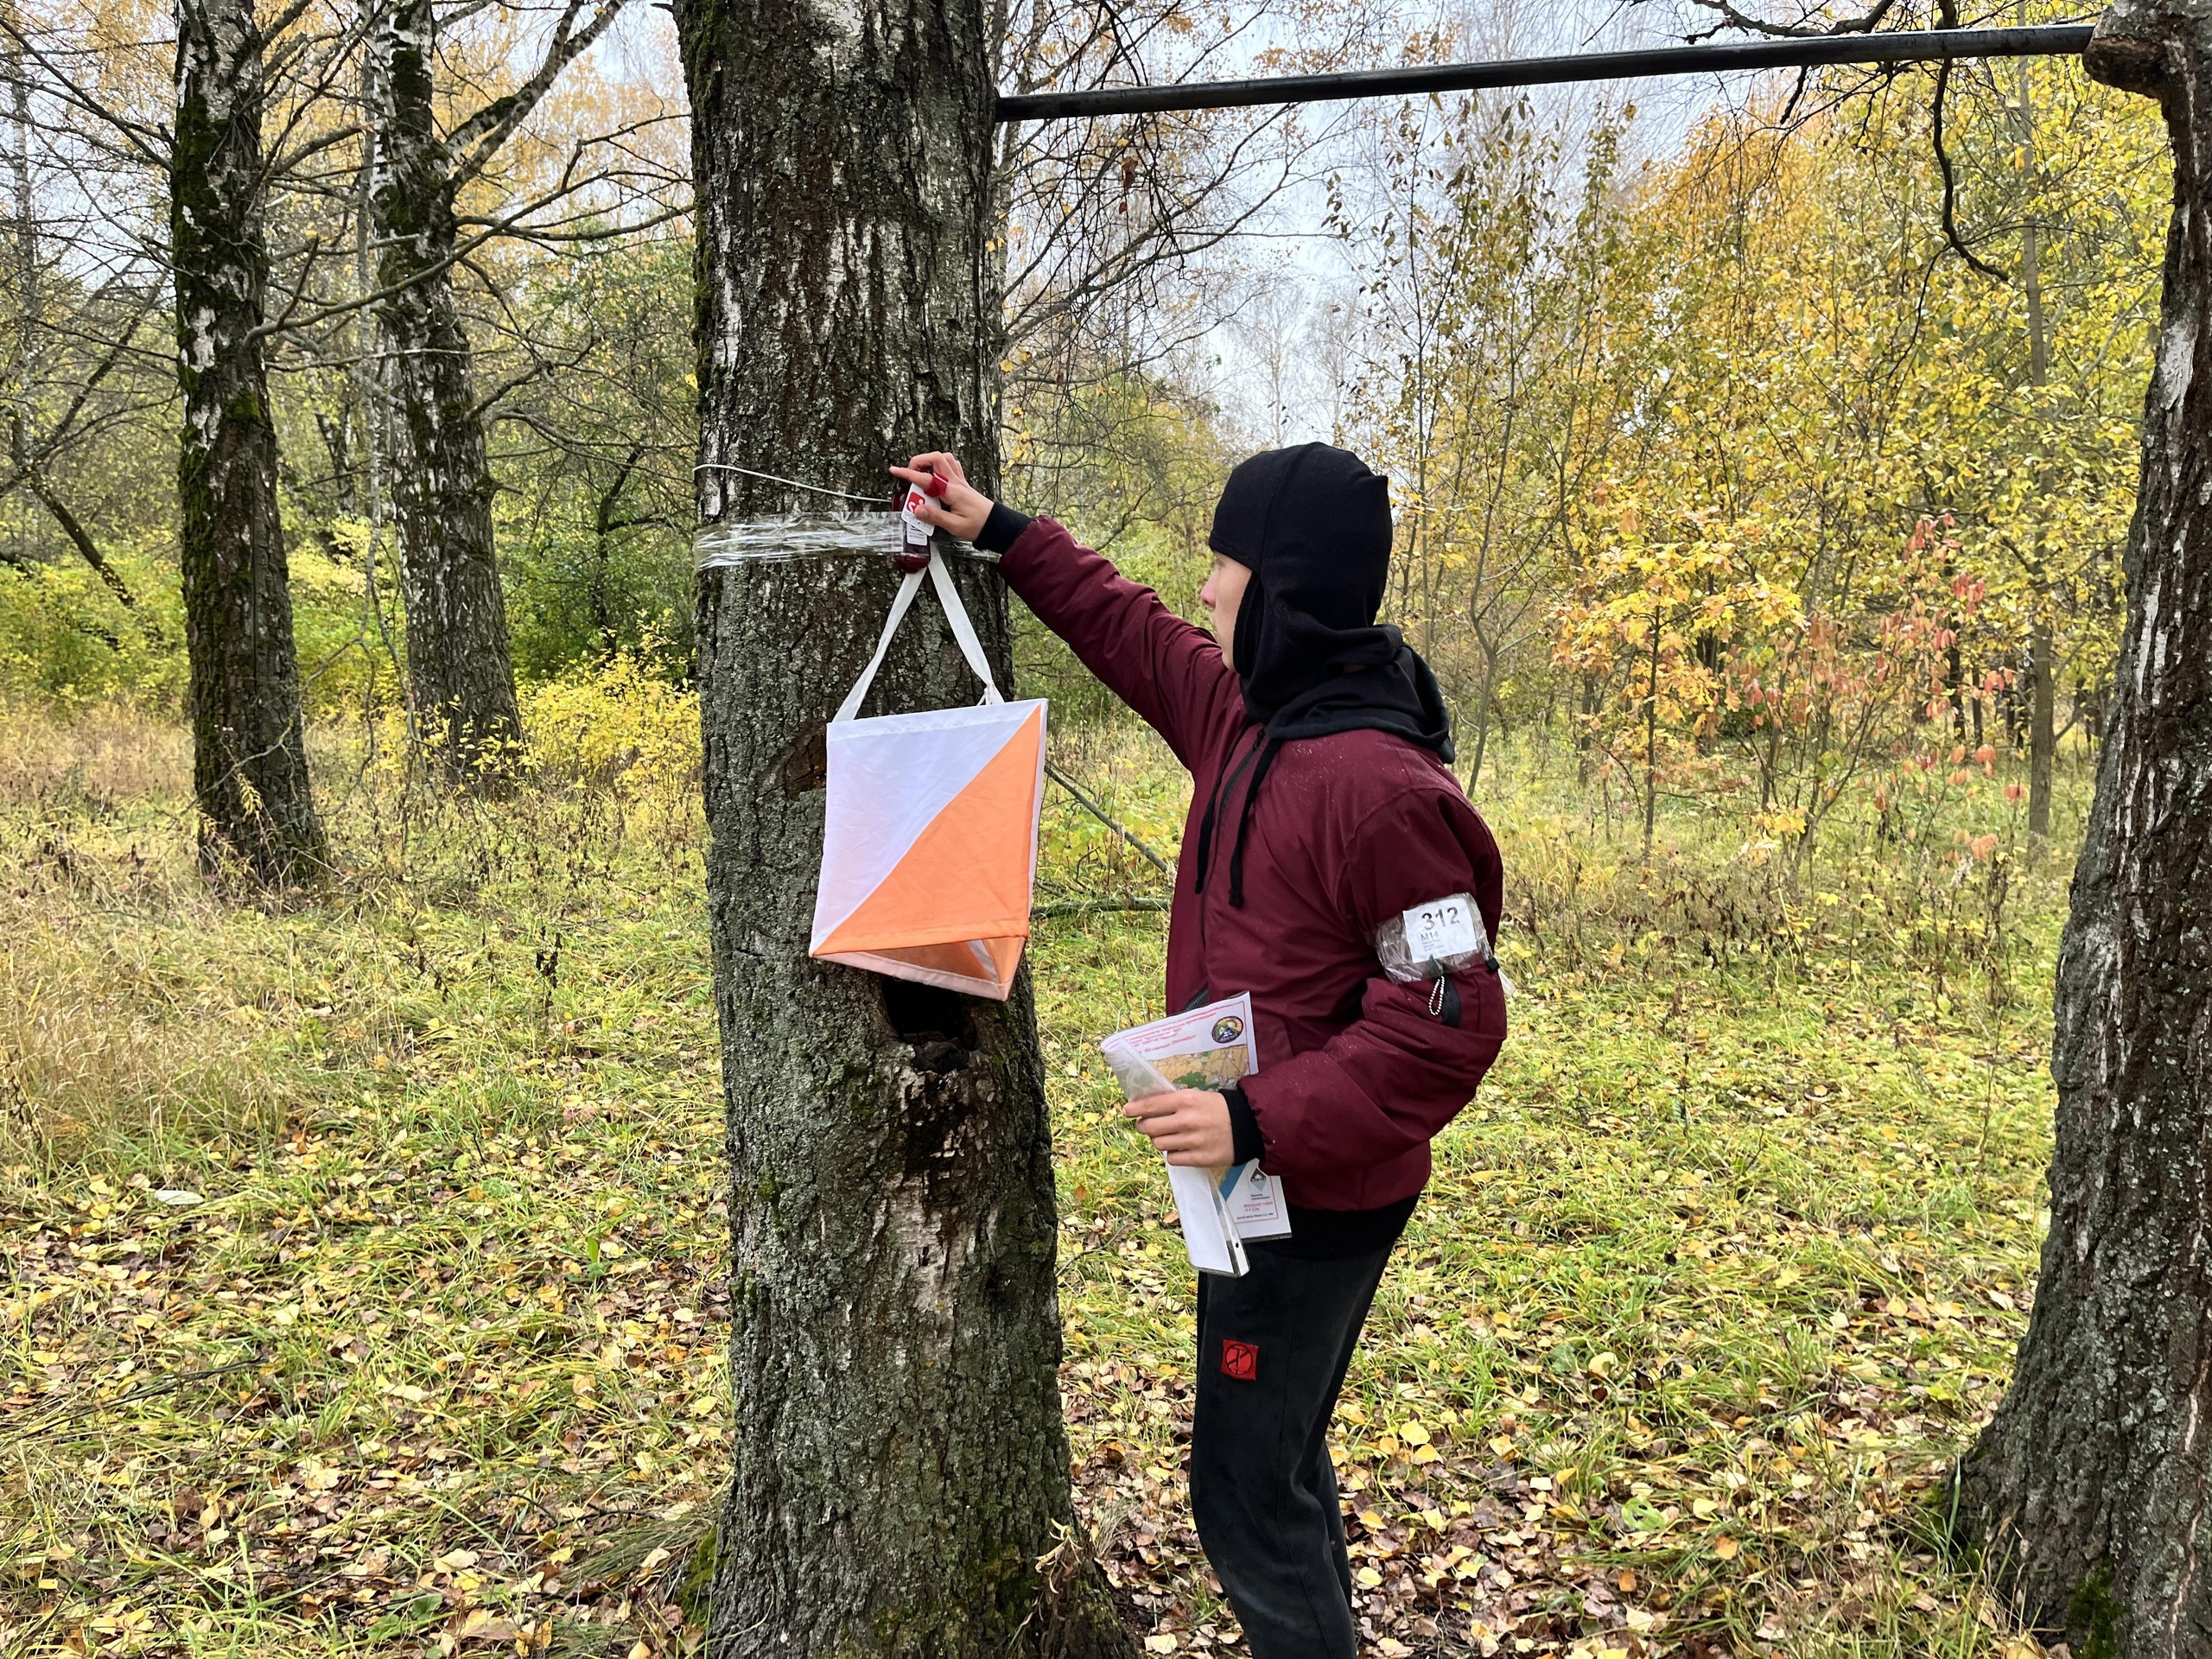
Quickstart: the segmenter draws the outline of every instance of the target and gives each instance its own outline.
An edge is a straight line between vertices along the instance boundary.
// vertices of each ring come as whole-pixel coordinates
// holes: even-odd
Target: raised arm
[[[1068,643],[1087,668],[1160,734],[1187,767],[1198,764],[1219,722],[1242,720],[1242,690],[1211,635],[1171,612],[1154,590],[1128,580],[1103,556],[1077,543],[1065,529],[1049,518],[1028,519],[968,486],[955,458],[940,453],[917,455],[909,467],[891,470],[911,483],[941,480],[944,493],[921,511],[930,521],[1000,555],[1001,574],[1041,621]]]

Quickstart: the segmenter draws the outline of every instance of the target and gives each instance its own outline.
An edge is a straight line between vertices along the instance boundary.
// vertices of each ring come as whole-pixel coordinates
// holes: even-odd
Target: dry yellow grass
[[[642,758],[681,742],[681,699],[603,703],[575,685],[546,731],[582,734],[500,800],[428,799],[356,734],[318,734],[313,749],[345,878],[282,906],[209,889],[194,870],[181,734],[124,715],[0,726],[0,1030],[10,1079],[0,1192],[0,1653],[407,1654],[515,1631],[566,1652],[680,1651],[697,1637],[655,1592],[713,1507],[729,1435],[721,1287],[728,1233],[695,797]],[[1961,849],[2004,809],[1994,779],[1910,842],[1823,862],[1802,882],[1695,818],[1648,871],[1536,763],[1516,763],[1480,792],[1508,843],[1516,1036],[1482,1097],[1439,1144],[1439,1179],[1399,1254],[1349,1383],[1337,1444],[1376,1654],[1985,1659],[2024,1652],[1973,1570],[1943,1558],[1929,1508],[1942,1466],[1997,1397],[2024,1313],[2049,1118],[2045,1000],[2063,860],[1997,866]],[[1178,1469],[1188,1423],[1190,1283],[1154,1155],[1129,1138],[1096,1053],[1100,1033],[1159,1012],[1161,918],[1085,911],[1046,923],[1033,943],[1060,1187],[1065,1394],[1085,1515],[1133,1614],[1172,1651],[1243,1650],[1189,1537]],[[1039,898],[1065,902],[1157,889],[1150,868],[1053,792]],[[1099,738],[1065,757],[1141,835],[1172,848],[1183,791],[1146,744]]]
[[[174,724],[123,711],[97,711],[62,724],[18,713],[0,715],[0,820],[13,842],[0,963],[0,1161],[44,1168],[100,1160],[124,1144],[156,1149],[171,1139],[269,1129],[275,1121],[275,1084],[236,1012],[235,963],[207,961],[193,945],[223,933],[228,907],[200,890],[189,870],[189,830],[177,807],[188,795],[189,741]]]

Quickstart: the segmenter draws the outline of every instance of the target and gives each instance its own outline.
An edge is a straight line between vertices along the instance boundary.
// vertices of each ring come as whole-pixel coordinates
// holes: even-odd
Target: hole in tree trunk
[[[827,786],[826,728],[817,727],[803,735],[786,749],[775,764],[775,771],[782,793],[787,798],[794,798]]]
[[[959,1069],[965,1065],[966,1052],[977,1044],[977,1034],[967,1000],[951,990],[883,976],[879,981],[886,1015],[897,1036],[917,1049],[917,1063],[924,1069],[942,1072]],[[938,1051],[950,1047],[960,1052],[955,1064],[944,1065],[941,1051],[931,1057],[940,1063],[931,1064],[922,1056],[925,1048]]]
[[[979,1039],[968,999],[950,991],[886,976],[879,981],[885,1012],[898,1037],[912,1047],[913,1071],[918,1075],[921,1086],[905,1091],[901,1116],[903,1163],[906,1175],[932,1177],[931,1203],[957,1203],[950,1190],[939,1190],[935,1180],[951,1176],[957,1166],[957,1139],[977,1104],[973,1079],[963,1077]]]

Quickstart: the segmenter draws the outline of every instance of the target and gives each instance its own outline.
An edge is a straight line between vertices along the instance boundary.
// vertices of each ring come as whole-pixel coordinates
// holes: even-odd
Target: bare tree
[[[13,6],[0,7],[0,122],[4,122],[4,284],[0,284],[0,395],[5,401],[4,461],[0,461],[0,496],[21,491],[124,609],[137,610],[139,599],[86,520],[83,480],[72,477],[92,454],[119,438],[144,436],[151,416],[175,397],[174,375],[158,341],[162,295],[156,267],[142,257],[145,226],[133,223],[130,180],[106,166],[37,87],[26,22]],[[121,199],[104,210],[97,199],[115,184]]]
[[[1102,543],[1144,509],[1136,501],[1098,499],[1145,400],[1126,393],[1167,385],[1188,395],[1187,361],[1207,336],[1244,308],[1254,289],[1237,257],[1287,194],[1322,176],[1333,138],[1359,116],[1341,105],[1316,114],[1293,107],[1005,125],[997,131],[996,175],[1006,234],[1007,422],[1015,442],[1023,500],[1052,512],[1086,508],[1086,530]],[[1026,0],[1007,16],[1002,82],[1009,92],[1248,73],[1254,59],[1278,72],[1344,67],[1376,60],[1394,33],[1387,9],[1231,3],[1231,0],[1092,0],[1074,8]]]

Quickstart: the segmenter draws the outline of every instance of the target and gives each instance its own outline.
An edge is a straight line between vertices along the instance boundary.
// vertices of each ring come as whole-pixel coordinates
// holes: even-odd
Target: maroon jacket
[[[1285,743],[1252,810],[1241,909],[1230,906],[1225,877],[1196,894],[1194,859],[1180,860],[1173,897],[1166,976],[1170,1009],[1249,991],[1255,1014],[1258,1070],[1243,1084],[1264,1140],[1263,1168],[1281,1179],[1292,1205],[1334,1211],[1379,1208],[1418,1194],[1431,1171],[1429,1142],[1471,1099],[1504,1039],[1506,1022],[1500,976],[1480,966],[1453,978],[1457,996],[1433,1016],[1431,985],[1400,985],[1383,974],[1371,941],[1384,922],[1421,902],[1468,891],[1496,938],[1502,899],[1502,865],[1493,836],[1446,766],[1429,752],[1395,734],[1364,729]],[[1186,854],[1224,770],[1237,767],[1262,735],[1214,640],[1047,518],[1036,518],[1002,556],[1007,582],[1102,681],[1162,735],[1196,781],[1185,838]],[[1216,835],[1232,835],[1248,784],[1233,782]]]

